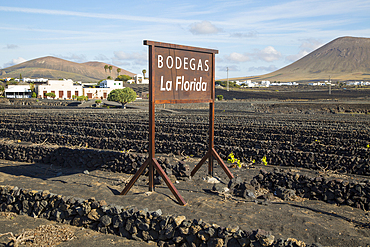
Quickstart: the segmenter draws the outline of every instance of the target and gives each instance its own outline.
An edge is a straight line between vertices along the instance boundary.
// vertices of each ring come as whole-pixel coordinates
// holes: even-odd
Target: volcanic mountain
[[[33,78],[59,79],[63,78],[70,79],[74,81],[91,82],[95,82],[102,79],[106,79],[109,75],[113,78],[117,77],[117,67],[113,66],[112,71],[105,71],[104,67],[107,63],[99,62],[95,62],[77,63],[50,56],[30,60],[7,68],[5,68],[0,70],[0,75],[3,77],[18,77],[22,74],[22,77]],[[134,73],[121,69],[120,75],[125,75],[134,76]]]
[[[336,81],[359,80],[370,81],[370,38],[344,37],[340,37],[326,44],[293,63],[274,72],[260,76],[233,78],[235,80],[253,80],[258,81],[263,80],[288,82],[289,81],[318,81],[327,80]]]

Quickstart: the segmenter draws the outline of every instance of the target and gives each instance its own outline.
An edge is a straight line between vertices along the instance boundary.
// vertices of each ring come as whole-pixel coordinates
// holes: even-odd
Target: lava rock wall
[[[200,219],[188,219],[184,216],[168,216],[162,215],[161,209],[154,211],[148,211],[147,209],[139,210],[136,208],[127,208],[117,205],[109,205],[103,200],[99,201],[92,198],[86,200],[81,198],[62,196],[45,191],[27,190],[12,186],[0,186],[0,211],[7,212],[14,212],[18,214],[47,219],[75,226],[89,228],[107,234],[113,234],[132,239],[156,242],[158,246],[179,246],[183,247],[192,246],[263,246],[268,247],[277,246],[308,246],[304,242],[293,239],[277,239],[269,232],[260,229],[251,231],[245,231],[238,228],[240,227],[223,227],[205,222]]]

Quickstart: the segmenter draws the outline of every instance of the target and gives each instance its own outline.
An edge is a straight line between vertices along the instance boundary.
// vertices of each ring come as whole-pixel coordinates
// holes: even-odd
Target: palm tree
[[[147,69],[143,69],[142,72],[145,80],[145,75],[147,71],[145,70]]]
[[[108,68],[109,68],[110,74],[111,72],[113,68],[114,67],[110,65]]]
[[[118,77],[121,71],[121,69],[119,68],[117,68],[117,71]]]
[[[110,66],[106,65],[104,66],[105,72],[106,72],[109,67]]]

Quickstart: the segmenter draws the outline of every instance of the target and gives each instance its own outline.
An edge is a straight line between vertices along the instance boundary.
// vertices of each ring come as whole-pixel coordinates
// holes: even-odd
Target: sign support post
[[[181,205],[186,205],[186,203],[159,164],[155,157],[155,104],[176,103],[210,103],[209,122],[209,148],[206,154],[193,170],[191,174],[192,177],[208,158],[208,173],[213,176],[213,159],[215,158],[231,180],[233,176],[224,163],[214,148],[214,128],[215,72],[215,55],[219,51],[209,49],[164,43],[144,40],[144,45],[149,45],[149,132],[149,157],[135,174],[120,194],[125,196],[149,165],[149,191],[154,191],[154,168],[163,179],[168,187]]]

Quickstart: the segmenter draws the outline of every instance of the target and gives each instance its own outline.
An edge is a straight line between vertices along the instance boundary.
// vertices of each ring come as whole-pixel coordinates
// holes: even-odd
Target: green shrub
[[[81,101],[88,100],[87,97],[88,96],[79,96],[78,95],[77,100],[83,102]]]
[[[49,92],[51,93],[47,93],[44,95],[48,97],[55,98],[56,97],[55,93]]]
[[[223,100],[224,96],[223,98],[223,95],[218,95],[216,96],[219,101]]]

